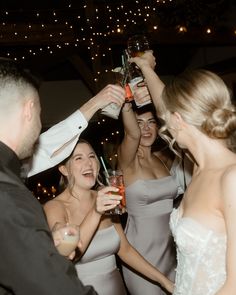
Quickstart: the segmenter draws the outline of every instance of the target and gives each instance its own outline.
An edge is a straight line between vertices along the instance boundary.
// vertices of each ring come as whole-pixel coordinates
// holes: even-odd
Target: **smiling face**
[[[83,189],[91,189],[95,185],[98,175],[100,167],[96,154],[90,145],[87,143],[81,142],[83,143],[78,143],[72,155],[65,165],[60,165],[59,169],[62,174],[67,177],[69,184],[73,183],[73,186]]]
[[[137,121],[140,129],[141,130],[141,134],[140,145],[149,147],[150,146],[153,144],[157,137],[158,133],[158,129],[157,122],[152,112],[146,112],[142,114],[136,114]]]

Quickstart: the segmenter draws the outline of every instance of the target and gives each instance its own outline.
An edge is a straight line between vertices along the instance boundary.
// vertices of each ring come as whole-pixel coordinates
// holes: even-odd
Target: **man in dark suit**
[[[60,255],[54,245],[41,205],[23,183],[20,177],[20,160],[31,156],[36,141],[39,135],[41,129],[40,110],[40,104],[37,86],[31,77],[14,62],[6,59],[0,59],[0,233],[1,237],[0,246],[0,294],[35,295],[74,295],[97,294],[92,287],[82,285],[71,262]]]

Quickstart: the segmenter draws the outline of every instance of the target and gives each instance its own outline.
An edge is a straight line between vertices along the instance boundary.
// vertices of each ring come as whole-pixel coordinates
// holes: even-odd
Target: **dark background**
[[[146,35],[157,59],[156,71],[164,81],[188,68],[202,67],[213,71],[222,76],[231,89],[235,94],[236,76],[236,5],[234,0],[164,0],[90,0],[62,1],[52,0],[31,1],[27,0],[19,1],[0,1],[0,56],[15,59],[36,75],[43,85],[48,82],[55,82],[62,83],[63,81],[80,80],[88,90],[88,94],[85,99],[84,94],[79,95],[74,109],[78,108],[88,96],[94,95],[107,83],[111,80],[111,69],[121,65],[121,55],[126,46],[128,37],[134,34],[141,33]],[[122,138],[122,126],[121,121],[103,117],[98,113],[91,121],[82,136],[90,141],[99,155],[103,155],[108,165],[114,165],[116,161],[116,146]],[[57,186],[59,176],[55,169],[28,179],[28,184],[42,203],[53,196],[52,185]],[[43,121],[43,131],[51,126]],[[56,106],[49,112],[59,113]],[[69,114],[60,110],[63,118]],[[41,186],[37,187],[38,182]]]

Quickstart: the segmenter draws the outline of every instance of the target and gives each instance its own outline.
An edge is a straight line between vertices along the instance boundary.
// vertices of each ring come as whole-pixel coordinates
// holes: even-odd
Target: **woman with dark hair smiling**
[[[128,216],[125,231],[126,236],[130,244],[135,248],[153,265],[173,281],[176,264],[176,256],[175,249],[169,226],[169,222],[170,214],[173,208],[174,199],[184,192],[185,187],[184,182],[184,173],[182,167],[182,161],[171,152],[167,146],[162,144],[162,150],[156,150],[156,141],[158,137],[158,131],[161,125],[161,121],[157,119],[154,107],[150,104],[134,111],[130,103],[125,103],[122,112],[122,116],[124,128],[124,137],[118,149],[118,166],[123,171],[126,190],[126,199]],[[141,295],[146,294],[151,295],[166,294],[163,289],[159,285],[137,273],[128,267],[123,267],[123,273],[125,281],[129,291],[133,295]]]

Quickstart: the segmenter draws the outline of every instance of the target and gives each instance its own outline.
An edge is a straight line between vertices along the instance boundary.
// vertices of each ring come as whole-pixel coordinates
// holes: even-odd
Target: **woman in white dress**
[[[176,78],[164,88],[161,98],[156,96],[156,105],[166,122],[166,127],[172,136],[171,147],[175,140],[181,148],[188,150],[195,163],[194,173],[180,206],[172,212],[170,224],[177,246],[177,268],[174,295],[234,295],[236,288],[236,237],[235,233],[236,213],[236,200],[235,196],[236,186],[236,156],[233,150],[233,136],[236,129],[236,111],[231,101],[229,92],[222,79],[213,73],[205,70],[196,70],[183,73]],[[133,59],[142,69],[153,98],[157,92],[153,83],[159,79],[148,63],[152,53],[148,52],[147,56]]]
[[[104,187],[98,191],[94,187],[97,181],[100,166],[96,154],[90,145],[86,142],[80,141],[76,146],[71,156],[62,163],[59,168],[67,183],[65,190],[53,200],[47,202],[44,207],[50,228],[52,228],[56,222],[69,222],[80,226],[80,233],[81,245],[79,249],[80,254],[79,259],[75,265],[80,279],[84,284],[92,285],[99,295],[125,295],[126,291],[119,271],[116,264],[115,254],[118,254],[122,261],[138,272],[161,285],[169,291],[173,291],[173,284],[160,272],[143,258],[129,243],[118,220],[110,215],[102,215],[105,211],[115,207],[118,204],[121,197],[111,193],[118,190],[113,187]]]

